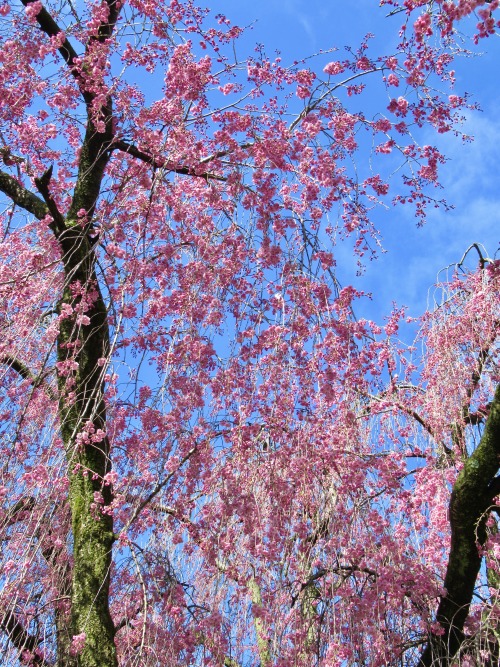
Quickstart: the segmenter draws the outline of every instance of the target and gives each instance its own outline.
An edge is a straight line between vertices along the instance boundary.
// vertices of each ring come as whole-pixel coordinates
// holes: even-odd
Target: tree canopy
[[[500,489],[500,390],[498,365],[500,262],[473,241],[448,278],[437,285],[438,303],[419,318],[417,339],[411,344],[399,334],[407,322],[404,308],[397,305],[376,322],[356,316],[361,292],[337,279],[338,248],[350,248],[360,269],[378,253],[377,211],[410,207],[417,224],[423,224],[428,206],[448,206],[439,187],[439,169],[446,156],[421,138],[459,130],[469,97],[454,88],[454,58],[466,48],[455,37],[466,20],[481,40],[498,29],[498,1],[382,2],[382,11],[400,17],[387,53],[372,54],[369,35],[359,44],[289,65],[258,47],[250,58],[238,60],[234,46],[243,29],[188,0],[3,1],[0,5],[0,190],[2,194],[0,260],[0,535],[1,539],[0,644],[3,664],[64,667],[246,667],[496,665],[500,655],[498,496]],[[382,92],[380,109],[365,101],[370,89]]]

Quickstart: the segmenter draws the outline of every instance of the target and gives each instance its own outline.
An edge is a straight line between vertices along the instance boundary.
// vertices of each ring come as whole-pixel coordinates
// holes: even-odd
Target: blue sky
[[[458,59],[455,66],[457,78],[456,92],[470,92],[483,109],[469,114],[462,131],[475,137],[474,142],[465,144],[451,134],[438,136],[429,132],[424,143],[436,143],[449,160],[440,173],[444,191],[437,193],[455,207],[451,212],[431,211],[426,226],[417,228],[409,208],[397,207],[377,216],[387,253],[370,263],[364,276],[354,284],[375,294],[364,315],[379,319],[382,314],[390,311],[393,300],[408,307],[411,315],[417,315],[432,303],[433,285],[440,270],[460,260],[467,247],[474,242],[483,244],[491,257],[498,250],[500,236],[500,181],[499,177],[500,115],[500,94],[498,90],[498,63],[500,59],[500,39],[496,36],[481,42],[475,50],[482,56]],[[279,50],[285,64],[334,47],[341,49],[347,45],[357,46],[367,32],[375,33],[374,52],[386,53],[396,44],[401,15],[387,18],[388,8],[379,8],[376,0],[359,0],[354,4],[316,0],[221,0],[213,7],[213,11],[223,13],[236,25],[252,27],[237,45],[238,55],[242,58],[250,53],[255,43],[263,43],[269,56]],[[337,248],[338,263],[345,268],[345,280],[352,282],[355,264],[347,248]],[[474,34],[474,21],[462,26],[464,35]],[[325,56],[310,64],[318,68],[330,58]],[[353,110],[357,111],[361,103],[357,99]],[[339,277],[343,282],[342,269]]]

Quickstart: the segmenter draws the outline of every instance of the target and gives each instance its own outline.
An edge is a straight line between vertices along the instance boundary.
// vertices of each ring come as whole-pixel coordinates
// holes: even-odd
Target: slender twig
[[[195,453],[197,448],[193,447],[184,457],[180,462],[178,466],[175,470],[168,474],[166,478],[162,482],[158,482],[152,492],[140,503],[123,529],[124,534],[125,533],[142,511],[169,482],[178,471],[191,457]]]

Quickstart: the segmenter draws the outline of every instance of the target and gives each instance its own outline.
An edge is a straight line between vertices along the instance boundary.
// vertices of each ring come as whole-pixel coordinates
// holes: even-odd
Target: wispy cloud
[[[411,208],[400,206],[380,216],[386,253],[368,265],[365,276],[357,281],[362,288],[373,293],[374,301],[366,306],[366,314],[375,318],[388,312],[393,301],[408,306],[412,315],[418,315],[426,309],[433,286],[443,275],[439,273],[448,266],[460,261],[465,250],[474,242],[482,244],[491,257],[498,251],[500,238],[500,193],[498,169],[498,147],[500,143],[500,105],[491,105],[487,114],[474,113],[467,120],[463,130],[475,137],[473,142],[465,144],[451,134],[440,137],[439,146],[448,159],[442,171],[442,190],[437,193],[438,198],[445,198],[455,208],[447,212],[441,209],[430,209],[425,227],[417,228]],[[428,136],[428,143],[437,138]]]

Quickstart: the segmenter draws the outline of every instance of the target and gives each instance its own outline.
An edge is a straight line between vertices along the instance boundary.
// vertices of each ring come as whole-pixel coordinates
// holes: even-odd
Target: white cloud
[[[500,232],[500,173],[498,156],[500,143],[500,120],[499,107],[495,105],[485,113],[472,113],[463,130],[475,136],[474,142],[465,144],[450,134],[439,138],[439,148],[449,158],[442,172],[442,190],[436,191],[436,197],[454,205],[454,209],[447,212],[442,209],[429,209],[427,223],[418,229],[411,206],[399,206],[385,213],[378,213],[384,237],[384,248],[388,251],[376,261],[368,264],[365,276],[355,283],[363,289],[373,292],[374,300],[366,309],[368,315],[379,319],[390,310],[392,301],[407,305],[414,316],[421,314],[429,306],[428,298],[434,284],[445,276],[439,273],[448,266],[459,262],[467,248],[473,243],[483,244],[490,257],[499,251]],[[338,253],[343,259],[338,266],[352,268],[352,262],[346,256],[347,248]],[[477,258],[472,255],[468,266],[474,266]],[[426,140],[431,143],[437,139],[429,135]]]

